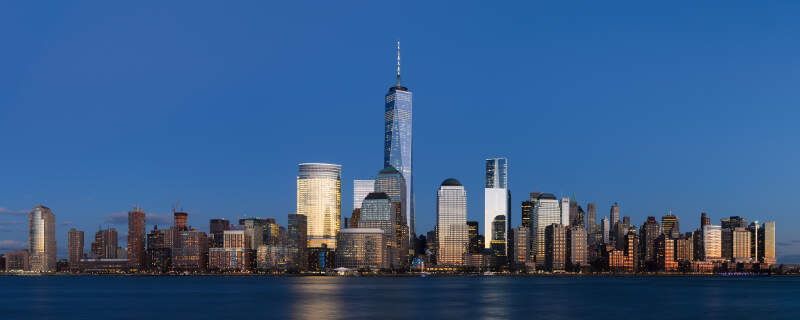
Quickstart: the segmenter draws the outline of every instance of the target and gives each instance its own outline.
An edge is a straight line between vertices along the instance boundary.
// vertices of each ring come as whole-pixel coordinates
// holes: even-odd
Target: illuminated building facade
[[[666,215],[661,217],[661,225],[664,234],[673,239],[677,239],[680,235],[680,231],[679,218],[670,212]]]
[[[499,255],[506,256],[507,238],[507,234],[510,229],[510,193],[508,189],[508,162],[506,158],[493,158],[485,160],[485,181],[484,235],[487,240],[484,247],[495,249],[495,255]],[[501,220],[497,218],[502,216],[502,221],[508,223],[499,229],[494,223]],[[500,248],[503,252],[499,252]]]
[[[662,234],[656,239],[655,244],[656,257],[657,261],[659,270],[668,272],[672,272],[677,271],[678,265],[677,261],[675,261],[674,248],[674,240],[665,234]]]
[[[550,271],[561,271],[565,270],[566,264],[566,231],[564,226],[560,224],[551,224],[545,228],[545,268]]]
[[[205,232],[194,230],[188,231],[179,231],[177,237],[175,247],[172,248],[172,266],[174,269],[188,271],[199,271],[204,270],[207,264],[208,246],[207,236]]]
[[[84,238],[85,240],[84,232],[72,228],[68,233],[68,260],[71,269],[76,269],[78,266],[78,264],[83,257],[84,251]]]
[[[48,207],[37,205],[28,215],[29,230],[28,239],[29,266],[31,271],[41,272],[56,271],[56,258],[55,217],[52,211]]]
[[[587,240],[588,234],[585,228],[581,226],[571,226],[567,229],[566,240],[567,241],[566,248],[566,257],[567,265],[571,267],[586,266],[588,265],[587,254]]]
[[[374,184],[374,192],[385,193],[393,207],[394,216],[395,240],[396,244],[393,246],[396,257],[401,264],[406,264],[409,260],[409,248],[411,247],[410,238],[410,231],[406,215],[407,213],[406,207],[407,207],[405,192],[407,191],[405,179],[401,172],[391,166],[387,166],[381,170],[378,174]],[[359,220],[364,217],[363,208],[359,211]]]
[[[703,254],[703,261],[713,261],[722,259],[721,239],[721,227],[717,225],[712,225],[708,224],[708,225],[703,226],[702,232]]]
[[[468,228],[466,224],[467,208],[467,197],[466,190],[458,180],[452,178],[444,180],[437,192],[437,211],[436,242],[438,246],[436,259],[438,265],[461,266],[465,264],[465,257],[468,247]]]
[[[387,194],[382,192],[373,192],[368,195],[362,203],[361,216],[357,229],[366,228],[371,228],[384,230],[384,245],[382,257],[386,259],[385,264],[392,268],[398,268],[401,264],[398,254],[398,244],[395,227],[396,221],[396,208]]]
[[[386,257],[387,253],[385,243],[385,230],[378,228],[350,228],[341,230],[338,240],[335,259],[337,267],[342,267],[354,269],[368,269],[373,270],[386,269],[390,268],[389,259]]]
[[[99,230],[95,235],[95,241],[92,243],[91,248],[93,255],[98,259],[117,259],[118,237],[118,232],[113,228]]]
[[[128,260],[131,266],[135,268],[143,268],[145,264],[145,249],[146,245],[145,224],[145,212],[138,206],[132,211],[128,212],[128,229],[127,250]]]
[[[324,244],[331,249],[335,249],[336,243],[336,237],[340,229],[341,213],[341,165],[321,163],[300,163],[297,180],[297,214],[305,215],[307,220],[307,235],[308,247],[320,247]]]
[[[561,214],[559,202],[553,194],[547,193],[541,193],[538,197],[534,207],[532,221],[532,244],[531,251],[533,251],[534,261],[537,267],[544,267],[545,263],[545,228],[550,225],[560,223],[561,219]]]

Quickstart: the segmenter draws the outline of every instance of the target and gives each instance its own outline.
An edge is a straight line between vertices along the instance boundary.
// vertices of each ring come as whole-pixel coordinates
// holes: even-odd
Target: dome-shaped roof
[[[396,168],[391,165],[388,165],[379,172],[379,174],[392,174],[399,173],[399,172]]]
[[[449,178],[445,180],[444,180],[441,185],[444,186],[462,186],[462,185],[457,179],[453,178]]]

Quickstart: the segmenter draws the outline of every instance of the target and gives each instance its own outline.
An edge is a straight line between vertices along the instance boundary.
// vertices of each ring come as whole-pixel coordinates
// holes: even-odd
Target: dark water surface
[[[800,278],[776,277],[762,278],[662,277],[647,278],[605,277],[569,278],[525,277],[439,277],[417,278],[408,277],[356,278],[326,277],[116,277],[63,276],[21,277],[0,277],[0,319],[84,319],[88,318],[129,319],[365,319],[459,318],[468,319],[568,319],[583,318],[606,319],[710,319],[775,318],[800,319]]]

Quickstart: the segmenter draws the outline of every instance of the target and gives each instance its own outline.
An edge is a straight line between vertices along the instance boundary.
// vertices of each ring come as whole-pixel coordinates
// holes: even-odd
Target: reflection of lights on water
[[[343,316],[341,306],[344,302],[341,298],[341,286],[342,279],[327,277],[308,277],[294,282],[290,286],[290,295],[293,301],[292,306],[292,318],[297,319],[327,319],[340,318]]]

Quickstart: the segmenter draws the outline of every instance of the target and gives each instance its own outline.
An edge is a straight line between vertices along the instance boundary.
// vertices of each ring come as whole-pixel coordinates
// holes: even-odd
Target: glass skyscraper
[[[29,231],[28,248],[30,263],[29,261],[30,270],[38,272],[56,271],[56,256],[55,217],[52,211],[46,207],[37,205],[30,213],[28,217],[29,223]]]
[[[547,193],[543,193],[538,196],[533,212],[531,231],[533,240],[531,249],[537,267],[544,266],[545,258],[545,228],[550,225],[560,223],[561,212],[558,199],[553,194]]]
[[[360,209],[363,201],[369,193],[375,192],[375,180],[353,180],[354,189],[353,208],[356,209]]]
[[[406,190],[405,194],[406,200],[405,215],[412,239],[416,236],[415,223],[412,164],[412,93],[405,87],[400,85],[400,66],[399,45],[398,41],[397,62],[397,82],[395,86],[391,87],[385,97],[384,162],[384,167],[392,166],[402,173],[406,184]]]
[[[468,227],[466,223],[467,209],[467,204],[466,191],[460,182],[455,179],[451,178],[444,181],[441,185],[437,193],[437,214],[436,237],[438,247],[437,250],[437,264],[444,265],[464,265],[465,261],[464,256],[467,251],[469,242],[468,235]]]
[[[340,229],[341,211],[341,165],[322,163],[300,163],[297,181],[297,214],[305,215],[307,220],[307,239],[309,248],[320,247],[324,244],[330,249],[336,249],[336,236]]]
[[[501,248],[505,251],[508,240],[506,236],[510,230],[511,219],[510,212],[510,194],[508,190],[507,179],[508,162],[506,158],[491,158],[485,160],[485,169],[486,181],[485,188],[484,233],[486,240],[484,244],[485,248],[490,248],[494,244],[494,249]],[[503,230],[495,230],[495,221],[501,218],[507,222]],[[498,253],[494,254],[506,255],[506,252]],[[496,239],[496,235],[501,237]]]

